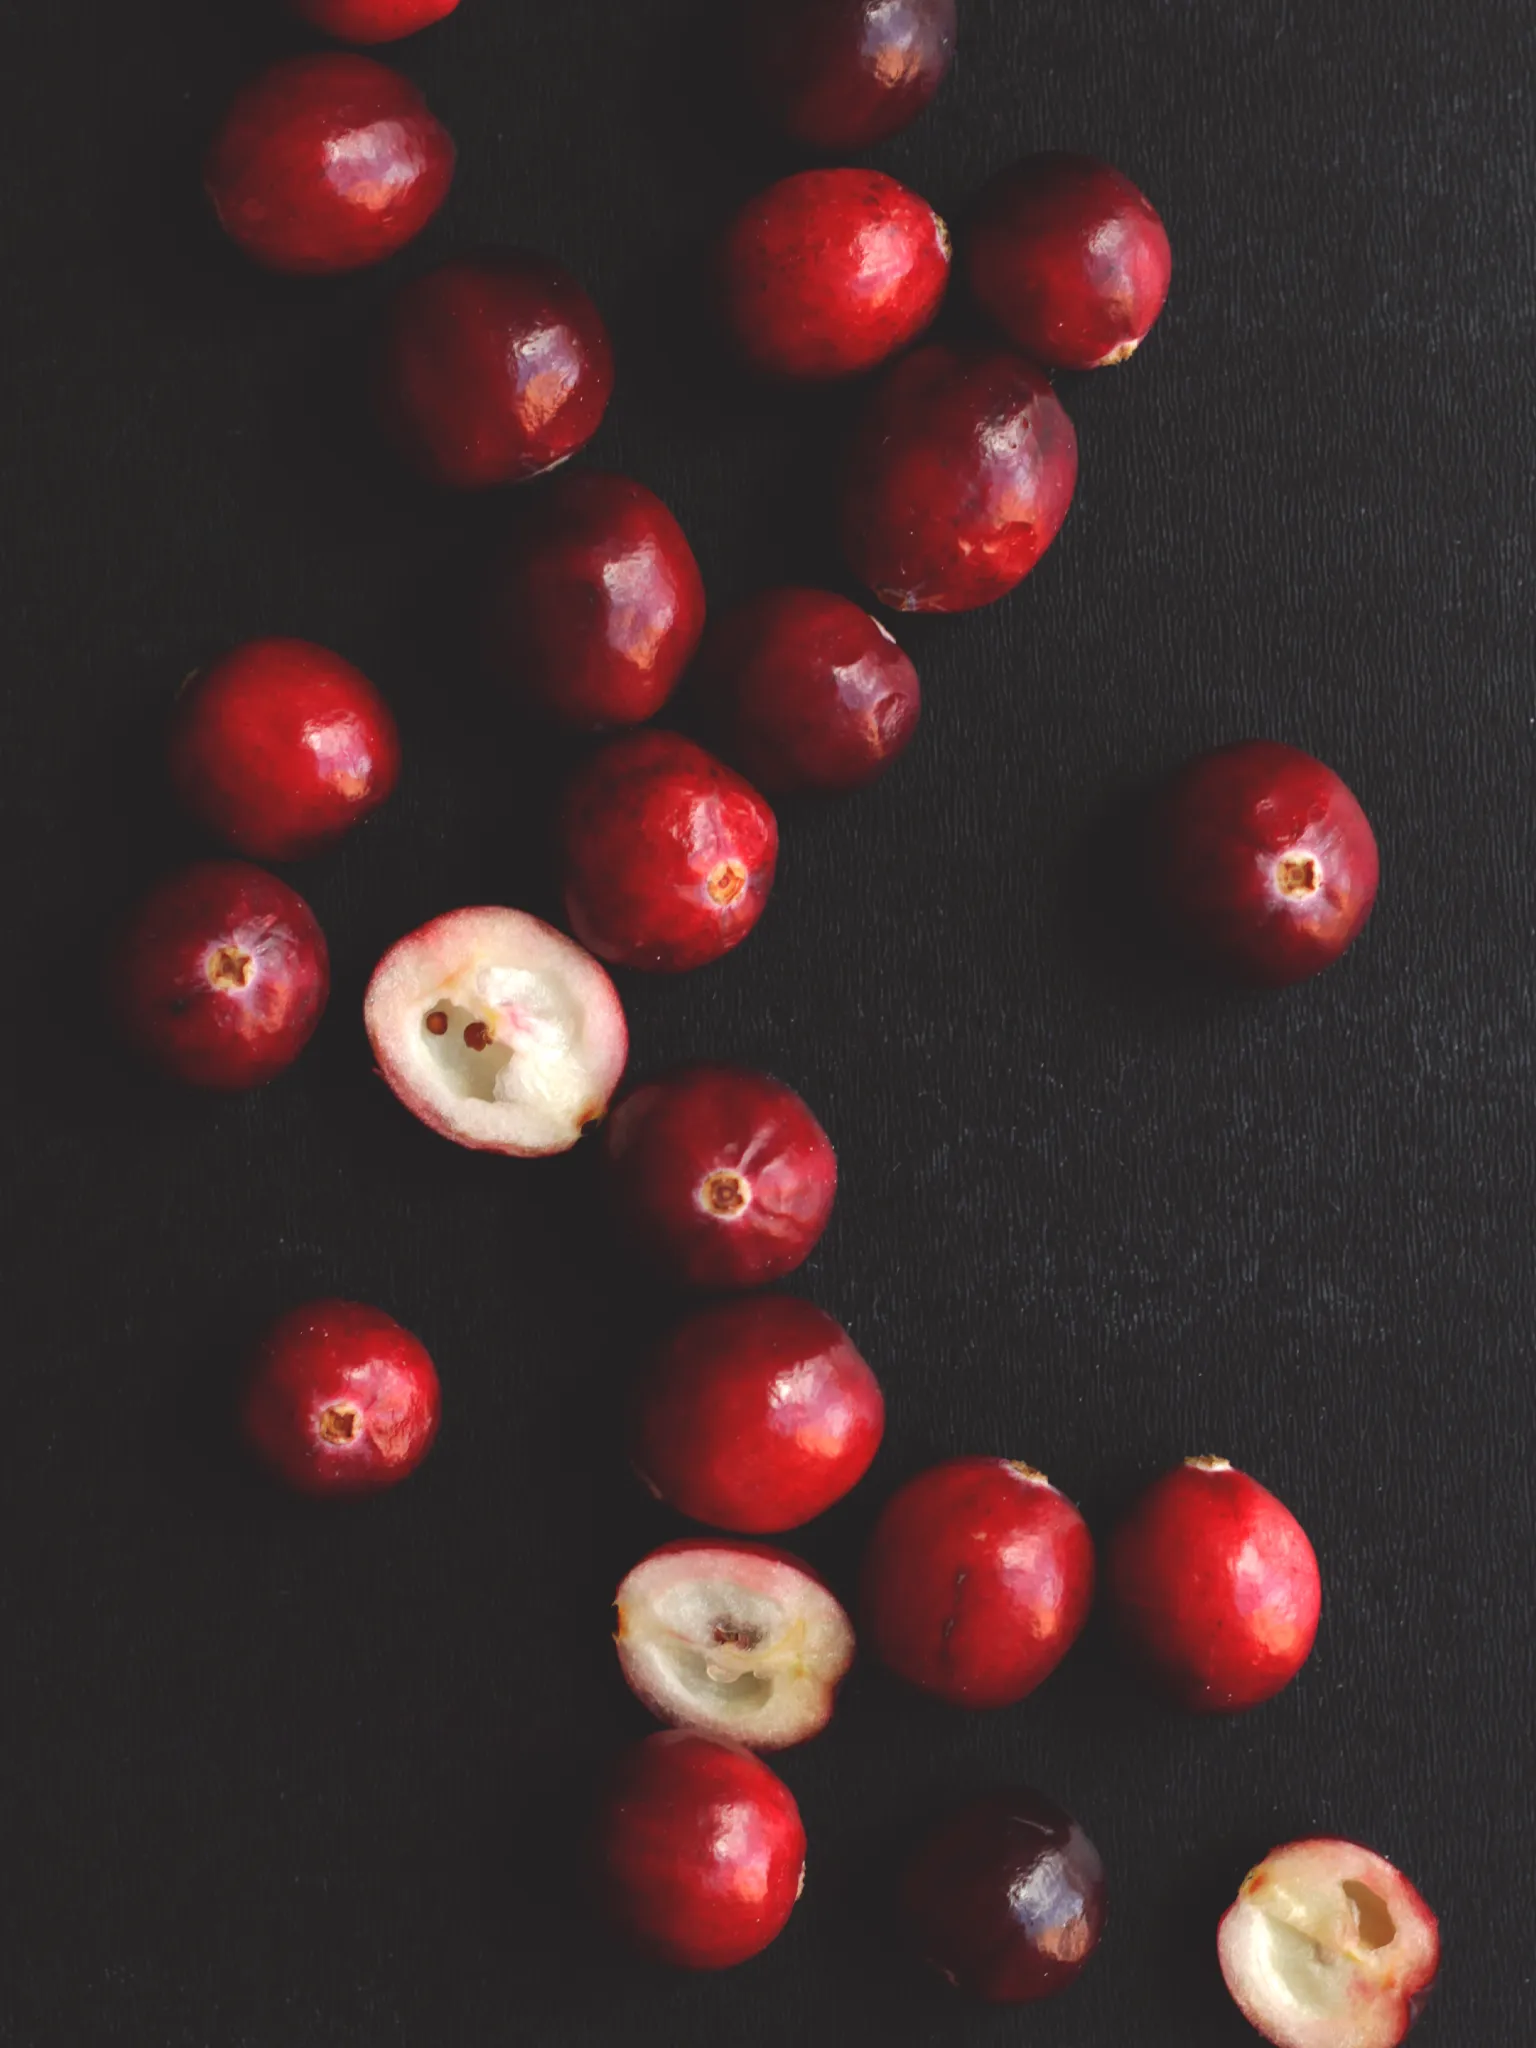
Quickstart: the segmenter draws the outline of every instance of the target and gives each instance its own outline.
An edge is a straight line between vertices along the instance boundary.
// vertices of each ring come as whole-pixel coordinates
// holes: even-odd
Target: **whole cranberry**
[[[679,972],[713,962],[745,939],[762,914],[774,878],[779,834],[772,809],[749,784],[689,739],[656,730],[626,734],[608,742],[577,769],[566,788],[559,824],[565,907],[572,929],[583,945],[610,964],[652,971]]]
[[[560,265],[543,255],[514,250],[450,261],[402,286],[387,316],[374,387],[382,428],[406,460],[429,482],[456,489],[472,489],[526,480],[553,468],[581,449],[599,429],[613,386],[613,357],[607,330],[585,289]]]
[[[432,1359],[419,1341],[381,1310],[348,1301],[325,1299],[290,1310],[269,1329],[252,1359],[240,1403],[241,1430],[252,1452],[273,1475],[294,1490],[319,1497],[377,1492],[400,1482],[422,1462],[436,1436],[440,1414],[440,1385]]]
[[[679,524],[659,498],[629,478],[580,469],[558,477],[521,518],[493,570],[484,631],[486,666],[517,700],[564,725],[580,730],[639,723],[651,717],[668,698],[696,651],[705,623],[705,591],[696,559]]]
[[[1099,1944],[1108,1914],[1103,1864],[1092,1842],[1070,1815],[1034,1790],[1019,1788],[999,1791],[970,1802],[934,1827],[913,1853],[903,1873],[902,1900],[910,1930],[924,1958],[960,1990],[990,2003],[1020,2003],[1056,1994],[1075,1980]]]
[[[791,380],[830,380],[870,369],[907,344],[931,324],[942,302],[949,275],[950,243],[945,224],[928,203],[882,172],[853,169],[806,171],[775,184],[743,206],[728,229],[719,256],[719,282],[724,320],[734,345],[747,366],[767,377]]]
[[[880,1659],[908,1682],[954,1705],[979,1708],[1012,1705],[1038,1687],[1064,1657],[1086,1623],[1094,1587],[1094,1550],[1079,1511],[1037,1471],[1000,1458],[964,1457],[934,1466],[911,1480],[888,1503],[872,1533],[864,1563],[863,1592],[868,1637]]]
[[[704,1970],[731,1967],[759,1953],[782,1931],[804,1884],[805,1833],[793,1795],[776,1774],[743,1747],[685,1729],[655,1734],[629,1748],[619,1759],[599,1802],[594,1845],[599,1894],[614,1925],[645,1955],[681,1968]]]
[[[460,0],[289,0],[294,12],[304,21],[339,40],[362,45],[380,44],[407,37],[445,18],[455,10]]]
[[[842,499],[841,530],[845,554],[856,575],[884,602],[901,611],[958,613],[1006,596],[1034,566],[1061,528],[1075,489],[1078,447],[1071,422],[1042,372],[1011,352],[934,345],[925,346],[891,367],[872,394],[855,431]]]
[[[768,794],[851,791],[872,782],[905,749],[915,733],[921,706],[917,671],[886,628],[862,609],[832,592],[788,587],[762,591],[728,612],[707,634],[698,669],[699,691],[721,740],[722,752]]]
[[[933,100],[953,61],[956,38],[956,0],[743,0],[738,58],[747,88],[766,118],[791,140],[819,153],[854,152],[868,148],[906,127]]]
[[[1263,986],[1285,986],[1313,975],[1341,956],[1371,915],[1380,867],[1374,834],[1356,798],[1332,769],[1294,747],[1252,740],[1196,757],[1176,773],[1149,809],[1142,866],[1155,908],[1175,939],[1196,957],[1238,979]]]
[[[820,1123],[796,1092],[772,1077],[731,1066],[698,1063],[640,1084],[626,1094],[603,1126],[602,1145],[609,1199],[624,1242],[675,1284],[699,1290],[751,1289],[787,1275],[803,1263],[825,1230],[836,1194],[836,1154]]]
[[[885,1404],[876,1377],[841,1326],[814,1305],[787,1295],[766,1295],[710,1305],[681,1322],[653,1351],[635,1392],[630,1441],[632,1462],[647,1486],[680,1513],[718,1528],[748,1534],[778,1533],[811,1521],[844,1496],[865,1475],[881,1443]]]
[[[316,1030],[330,990],[326,941],[306,901],[274,875],[240,861],[215,861],[191,866],[160,881],[133,909],[119,933],[108,963],[107,1001],[129,1041],[149,1062],[176,1079],[205,1089],[241,1090],[263,1084],[292,1063]]]
[[[1107,164],[1081,156],[1050,153],[1030,157],[999,174],[984,188],[975,205],[965,243],[965,274],[975,300],[1018,346],[1044,365],[1083,371],[1128,360],[1153,326],[1167,298],[1172,257],[1162,220],[1136,186]]]
[[[440,209],[452,181],[456,153],[451,139],[409,80],[371,59],[341,52],[302,56],[277,64],[244,87],[232,103],[204,161],[205,185],[222,227],[246,255],[271,270],[296,274],[327,274],[357,269],[387,259],[415,237]]]
[[[169,736],[169,769],[173,786],[188,811],[239,853],[270,860],[300,860],[329,847],[391,794],[398,778],[400,757],[397,727],[386,703],[361,671],[323,647],[302,640],[266,639],[241,646],[189,681],[176,705]]]

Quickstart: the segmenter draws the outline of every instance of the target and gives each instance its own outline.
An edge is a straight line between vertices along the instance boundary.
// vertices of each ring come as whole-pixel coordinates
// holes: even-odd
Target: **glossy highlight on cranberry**
[[[222,227],[248,257],[274,271],[315,275],[348,271],[384,261],[413,239],[440,209],[452,182],[455,154],[453,142],[410,81],[368,57],[325,52],[282,61],[244,87],[230,107],[204,161],[204,183]]]
[[[460,0],[289,0],[294,12],[301,20],[341,41],[362,45],[376,45],[405,38],[448,17],[457,7]]]
[[[857,152],[894,135],[916,118],[934,98],[952,63],[956,44],[956,0],[742,0],[736,59],[746,85],[768,122],[801,147],[824,153]]]

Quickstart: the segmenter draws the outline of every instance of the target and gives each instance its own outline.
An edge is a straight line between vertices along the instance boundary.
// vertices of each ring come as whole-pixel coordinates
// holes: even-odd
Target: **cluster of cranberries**
[[[583,469],[559,477],[505,535],[482,610],[485,671],[525,711],[577,732],[609,732],[566,785],[557,826],[568,936],[517,909],[455,910],[398,941],[371,977],[364,1022],[382,1077],[419,1120],[461,1145],[527,1157],[564,1151],[601,1121],[601,1169],[618,1237],[678,1292],[708,1295],[653,1348],[634,1390],[628,1445],[636,1472],[677,1513],[713,1532],[655,1550],[618,1587],[618,1660],[632,1689],[669,1728],[623,1756],[600,1802],[594,1859],[612,1917],[646,1953],[695,1969],[740,1963],[780,1932],[803,1885],[805,1836],[792,1794],[758,1757],[820,1731],[854,1655],[854,1623],[828,1586],[771,1538],[814,1519],[864,1478],[885,1428],[881,1387],[844,1328],[804,1299],[754,1291],[797,1270],[829,1221],[838,1170],[827,1132],[791,1088],[731,1065],[695,1065],[617,1092],[629,1052],[625,1015],[607,967],[678,973],[721,958],[763,914],[779,849],[770,795],[858,788],[901,753],[919,720],[919,678],[884,624],[839,595],[800,587],[762,591],[710,625],[696,557],[669,508],[633,479]],[[960,267],[996,341],[915,346],[944,302],[954,255],[947,226],[921,197],[873,170],[819,167],[781,180],[740,210],[720,242],[713,276],[720,326],[749,371],[785,382],[846,378],[887,364],[852,433],[839,518],[845,558],[864,586],[897,611],[962,612],[1011,591],[1057,536],[1077,480],[1077,441],[1050,374],[1124,362],[1158,319],[1170,281],[1169,242],[1155,210],[1117,170],[1080,156],[1039,155],[1000,173],[972,207]],[[261,866],[320,854],[392,793],[401,763],[393,717],[372,684],[339,656],[300,640],[247,644],[184,686],[169,732],[169,776],[186,810],[232,852],[163,881],[125,922],[112,958],[112,998],[132,1041],[165,1071],[203,1088],[253,1087],[291,1063],[316,1027],[329,990],[325,940],[303,898]],[[921,1472],[889,1500],[869,1539],[859,1603],[866,1645],[900,1679],[959,1708],[1004,1708],[1044,1683],[1083,1630],[1095,1592],[1095,1546],[1079,1511],[1035,1469],[995,1457],[963,1457]],[[379,331],[372,384],[381,432],[427,483],[465,491],[541,476],[586,446],[603,420],[615,373],[606,327],[580,282],[543,254],[509,251],[447,261],[397,292]],[[1250,741],[1190,762],[1151,806],[1144,852],[1150,904],[1190,951],[1249,982],[1287,984],[1338,957],[1372,908],[1376,846],[1359,804],[1329,768],[1290,747]],[[236,96],[206,157],[206,189],[229,237],[271,270],[324,275],[380,262],[404,246],[442,206],[454,174],[454,144],[411,85],[372,58],[333,52],[280,63]],[[1291,1681],[1312,1650],[1322,1597],[1313,1548],[1282,1502],[1221,1459],[1194,1458],[1152,1486],[1113,1533],[1103,1578],[1126,1650],[1172,1700],[1203,1714],[1251,1709]],[[1399,2040],[1437,1965],[1434,1918],[1399,1872],[1356,1845],[1312,1840],[1277,1851],[1249,1877],[1220,1931],[1221,1964],[1241,2009],[1282,2048],[1383,2048]],[[955,1984],[992,2002],[1040,1998],[1074,1979],[1105,1926],[1103,1865],[1077,1822],[1033,1790],[981,1798],[936,1826],[902,1872],[899,1905],[920,1951]],[[313,1494],[367,1493],[404,1478],[432,1446],[440,1384],[424,1346],[381,1311],[332,1299],[297,1308],[268,1331],[248,1370],[240,1417],[250,1447],[286,1484]],[[737,57],[767,120],[817,154],[861,149],[904,126],[938,91],[955,46],[955,0],[783,0],[744,12]],[[300,17],[344,42],[385,43],[445,17],[458,0],[290,0]],[[718,754],[648,724],[688,674]]]

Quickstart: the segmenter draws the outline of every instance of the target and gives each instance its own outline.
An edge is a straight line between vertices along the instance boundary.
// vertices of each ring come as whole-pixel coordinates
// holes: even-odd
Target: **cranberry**
[[[745,939],[762,915],[774,877],[779,835],[772,809],[750,785],[699,746],[671,732],[632,732],[608,742],[577,769],[566,788],[559,828],[566,913],[578,939],[606,962],[638,969],[677,972],[713,962]]]
[[[852,569],[884,602],[902,611],[955,612],[979,607],[1006,595],[1033,567],[1058,532],[1071,502],[1078,472],[1074,427],[1041,371],[1008,352],[929,345],[893,365],[871,396],[855,432],[842,501],[841,526],[844,550]]]
[[[329,993],[329,963],[325,939],[306,901],[277,877],[244,862],[220,861],[195,864],[160,881],[125,920],[109,959],[107,999],[131,1045],[160,1070],[195,1087],[240,1091],[262,1084],[293,1063],[317,1027]]]
[[[530,479],[560,464],[587,444],[601,424],[613,387],[613,358],[608,333],[590,297],[570,273],[546,256],[515,250],[450,261],[403,286],[388,313],[376,375],[376,401],[384,431],[405,458],[427,481],[455,489],[473,489]]]
[[[1174,937],[1195,957],[1239,980],[1266,986],[1286,986],[1320,971],[1343,953],[1362,930],[1376,899],[1379,867],[1375,837],[1358,801],[1334,771],[1296,748],[1253,740],[1199,756],[1176,773],[1149,811],[1143,865],[1156,909]]]
[[[1021,2003],[1053,1995],[1073,1983],[1099,1944],[1107,1916],[1105,1877],[1099,1854],[1075,1819],[1034,1790],[1020,1788],[996,1792],[967,1804],[933,1828],[907,1863],[902,1889],[906,1917],[923,1956],[958,1989],[991,2003]]]
[[[589,730],[646,721],[664,704],[696,651],[704,627],[705,593],[698,565],[683,531],[665,505],[645,487],[627,478],[582,470],[562,475],[528,510],[501,554],[492,581],[484,634],[487,666],[517,699],[567,726]]]
[[[945,295],[951,248],[946,226],[929,204],[882,172],[835,169],[804,172],[782,180],[743,206],[726,233],[720,256],[720,288],[725,321],[735,347],[748,366],[764,376],[793,380],[828,380],[867,370],[908,344],[932,322]]]
[[[871,1536],[863,1569],[864,1615],[873,1649],[892,1670],[921,1689],[954,1705],[981,1708],[1013,1704],[1041,1685],[1064,1657],[1086,1622],[1094,1586],[1094,1552],[1089,1532],[1078,1510],[1035,1470],[1000,1458],[963,1457],[931,1467],[910,1481],[889,1501]]]
[[[727,613],[707,634],[699,666],[700,693],[721,737],[722,750],[759,786],[772,795],[811,791],[836,793],[870,783],[903,751],[915,733],[921,705],[917,671],[885,627],[849,600],[822,590],[778,587],[756,594]]]
[[[640,1084],[625,1094],[603,1130],[603,1151],[610,1199],[623,1240],[675,1284],[694,1289],[747,1290],[785,1276],[803,1264],[824,1231],[836,1196],[836,1155],[822,1127],[796,1092],[769,1076],[730,1066],[700,1063]]]
[[[981,191],[965,242],[965,273],[974,298],[1014,342],[1037,361],[1052,367],[1084,370],[1128,360],[1155,323],[1167,297],[1171,271],[1170,247],[1161,219],[1140,191],[1111,166],[1082,156],[1052,153],[1030,157],[999,174]]]
[[[792,1793],[770,1769],[744,1748],[688,1731],[653,1734],[621,1755],[599,1803],[594,1847],[600,1893],[612,1921],[643,1954],[678,1967],[701,1970],[731,1967],[759,1953],[783,1930],[804,1883],[805,1833]]]
[[[379,44],[405,38],[445,18],[455,10],[460,0],[289,0],[295,13],[304,21],[339,40],[362,45]]]
[[[793,141],[820,153],[857,152],[890,137],[915,119],[934,98],[952,63],[956,38],[956,0],[748,0],[743,10],[739,57],[748,86],[768,120]]]
[[[209,150],[204,167],[205,186],[222,226],[245,254],[271,270],[299,274],[339,273],[380,262],[400,250],[426,226],[446,199],[454,171],[455,145],[409,81],[370,58],[333,52],[282,61],[245,86],[235,98]]]
[[[715,1527],[751,1534],[780,1532],[810,1521],[845,1495],[867,1472],[884,1434],[884,1402],[877,1379],[840,1324],[808,1302],[784,1295],[768,1295],[706,1306],[673,1329],[653,1351],[637,1389],[631,1435],[631,1457],[643,1481],[678,1512]]]
[[[420,1342],[381,1310],[348,1301],[322,1299],[288,1311],[268,1330],[251,1364],[241,1402],[241,1427],[251,1450],[273,1475],[296,1491],[317,1496],[352,1495],[380,1491],[401,1481],[421,1463],[437,1434],[441,1391],[433,1362]]]

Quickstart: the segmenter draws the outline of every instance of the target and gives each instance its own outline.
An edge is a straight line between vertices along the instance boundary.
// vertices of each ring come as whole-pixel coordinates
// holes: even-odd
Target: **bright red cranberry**
[[[810,1521],[843,1497],[866,1473],[879,1447],[884,1430],[884,1402],[876,1377],[839,1323],[808,1302],[781,1294],[713,1304],[685,1319],[654,1349],[636,1390],[631,1431],[631,1459],[644,1482],[674,1509],[696,1521],[749,1535],[785,1531]]]
[[[791,140],[811,150],[828,153],[862,151],[900,131],[930,104],[950,68],[956,44],[956,0],[745,0],[738,56],[749,88],[766,118]]]
[[[450,261],[403,286],[388,313],[376,375],[376,402],[384,430],[406,460],[428,481],[458,490],[524,481],[559,465],[590,441],[603,419],[613,387],[613,358],[607,330],[587,293],[563,267],[543,255],[515,250]]]
[[[601,747],[571,776],[561,808],[559,830],[566,914],[579,940],[606,962],[642,970],[676,972],[711,963],[743,941],[759,920],[771,889],[778,851],[778,828],[772,809],[748,783],[691,741],[673,733],[652,730],[625,734]]]
[[[705,591],[697,562],[680,525],[658,497],[629,478],[580,469],[564,474],[524,512],[493,571],[484,635],[487,666],[515,699],[564,725],[581,730],[640,723],[655,714],[669,697],[696,650],[704,627]]]
[[[268,1330],[251,1363],[240,1405],[241,1428],[252,1451],[272,1474],[294,1490],[315,1496],[354,1495],[384,1490],[409,1475],[424,1459],[437,1433],[441,1391],[432,1359],[419,1341],[381,1310],[348,1301],[319,1300],[288,1311]]]
[[[281,62],[241,89],[209,149],[204,168],[205,185],[222,226],[245,254],[271,270],[297,274],[337,273],[371,265],[396,253],[425,227],[446,199],[454,171],[455,145],[409,81],[368,57],[331,52]]]
[[[1051,153],[1030,157],[997,175],[976,201],[965,242],[965,273],[974,298],[1015,344],[1045,366],[1083,370],[1126,361],[1144,339],[1164,307],[1171,275],[1171,253],[1163,222],[1141,192],[1114,168],[1088,157]]]
[[[289,0],[296,14],[310,25],[342,41],[362,45],[375,45],[405,38],[448,17],[456,8],[460,0]]]
[[[790,1790],[763,1762],[735,1744],[680,1730],[656,1733],[621,1755],[599,1804],[594,1842],[599,1891],[613,1923],[643,1954],[694,1971],[730,1967],[756,1955],[780,1934],[803,1887],[806,1841],[798,1809]]]
[[[1037,562],[1061,527],[1076,487],[1077,451],[1074,428],[1044,374],[1009,352],[929,345],[893,365],[871,396],[855,432],[844,488],[840,525],[845,554],[856,575],[884,602],[904,612],[958,612],[988,604],[1010,592]]]
[[[1316,1556],[1300,1524],[1274,1495],[1220,1458],[1192,1458],[1151,1485],[1114,1533],[1107,1557],[1106,1583],[1118,1626],[1131,1652],[1181,1705],[1196,1712],[1237,1712],[1266,1701],[1293,1679],[1311,1653],[1320,1618],[1321,1586]]]
[[[807,171],[778,182],[742,207],[726,233],[718,262],[722,308],[733,343],[747,365],[764,376],[792,380],[830,380],[870,369],[913,340],[932,322],[942,302],[949,274],[950,240],[944,223],[929,204],[883,173],[853,169]]]
[[[864,1564],[863,1611],[872,1648],[892,1670],[921,1689],[954,1705],[981,1708],[1014,1704],[1042,1684],[1069,1650],[1087,1619],[1094,1586],[1094,1550],[1088,1530],[1078,1510],[1037,1471],[1000,1458],[965,1457],[933,1466],[910,1481],[889,1501],[871,1536]]]
[[[623,1239],[674,1284],[698,1290],[745,1290],[784,1277],[804,1263],[826,1227],[836,1193],[836,1156],[826,1133],[802,1099],[782,1082],[742,1068],[699,1063],[640,1084],[623,1096],[604,1128],[602,1138],[610,1201]]]
[[[399,776],[398,732],[389,707],[364,675],[338,655],[303,640],[268,639],[242,645],[188,682],[176,706],[169,737],[169,769],[174,788],[189,812],[238,852],[263,860],[300,860],[329,847],[391,794]]]
[[[1150,808],[1142,867],[1156,908],[1174,937],[1195,957],[1237,979],[1264,986],[1286,986],[1319,972],[1342,954],[1363,929],[1375,901],[1380,867],[1374,834],[1357,800],[1335,772],[1297,748],[1252,740],[1196,757],[1177,772]]]
[[[121,928],[109,959],[107,999],[129,1041],[150,1064],[191,1086],[241,1091],[267,1082],[296,1059],[319,1023],[330,990],[326,939],[305,900],[275,876],[243,862],[219,861],[196,864],[163,879],[136,905]]]

